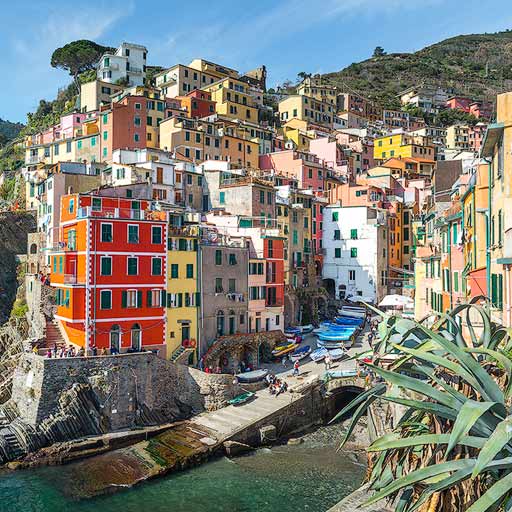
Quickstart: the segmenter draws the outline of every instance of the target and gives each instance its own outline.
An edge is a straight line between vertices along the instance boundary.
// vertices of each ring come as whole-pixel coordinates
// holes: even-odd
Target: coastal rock
[[[225,451],[228,456],[235,456],[243,454],[252,451],[254,448],[246,444],[233,441],[225,441],[223,444]]]

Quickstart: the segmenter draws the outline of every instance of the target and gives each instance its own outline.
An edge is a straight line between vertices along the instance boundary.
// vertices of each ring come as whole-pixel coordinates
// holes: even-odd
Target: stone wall
[[[61,395],[75,384],[86,384],[91,388],[97,400],[108,431],[130,428],[145,423],[155,423],[185,418],[205,410],[214,410],[225,405],[228,400],[240,392],[239,386],[233,383],[233,376],[206,374],[198,370],[161,359],[150,353],[138,353],[102,357],[49,359],[31,354],[24,354],[15,372],[11,399],[19,411],[22,420],[35,427],[58,409]]]

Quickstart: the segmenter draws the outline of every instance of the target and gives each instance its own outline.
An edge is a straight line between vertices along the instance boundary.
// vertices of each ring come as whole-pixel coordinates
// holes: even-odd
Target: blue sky
[[[244,71],[266,63],[271,85],[295,78],[299,71],[321,73],[338,70],[353,62],[368,58],[378,44],[390,52],[414,51],[448,37],[464,33],[494,32],[512,27],[512,13],[507,0],[259,0],[254,2],[225,0],[188,2],[169,0],[50,1],[40,0],[10,1],[4,0],[0,20],[0,65],[3,72],[0,78],[0,118],[24,122],[27,112],[35,109],[40,98],[53,99],[58,89],[71,81],[66,72],[50,68],[50,58],[54,49],[76,39],[90,39],[103,44],[114,46],[123,41],[145,44],[149,48],[148,63],[165,66],[188,62],[198,56]]]

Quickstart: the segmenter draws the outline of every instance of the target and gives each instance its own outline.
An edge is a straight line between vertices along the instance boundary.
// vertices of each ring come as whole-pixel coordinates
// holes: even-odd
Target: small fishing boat
[[[305,334],[313,332],[314,328],[315,327],[311,324],[306,325],[302,326],[301,331],[302,334]]]
[[[302,332],[300,327],[287,327],[284,332],[286,337],[294,336],[301,333]]]
[[[305,345],[307,346],[300,347],[295,350],[291,355],[290,358],[291,356],[292,361],[297,361],[302,359],[308,356],[311,352],[311,348],[309,345]]]
[[[335,323],[339,325],[362,325],[364,322],[364,318],[359,318],[347,316],[338,316],[336,317],[335,318]]]
[[[236,406],[244,404],[255,396],[255,393],[251,392],[246,392],[242,394],[237,396],[230,400],[228,400],[228,404],[231,405]]]
[[[294,342],[286,345],[279,346],[275,348],[272,352],[272,355],[277,358],[294,351],[296,349],[296,345]]]
[[[325,358],[325,357],[328,353],[327,349],[322,347],[312,352],[311,351],[310,357],[313,361],[318,362]]]
[[[236,377],[240,383],[253,383],[258,382],[264,379],[269,372],[269,369],[258,369],[260,370],[255,370],[242,373],[236,374]]]
[[[342,348],[337,348],[335,349],[329,350],[329,355],[332,361],[337,361],[343,359],[344,357],[348,357],[347,351]]]
[[[365,318],[366,316],[366,310],[365,308],[349,306],[342,306],[342,308],[338,310],[338,313],[342,316],[352,317],[359,318]]]
[[[347,369],[343,370],[339,370],[329,371],[326,373],[332,378],[333,378],[353,377],[357,376],[357,370]]]
[[[343,341],[339,342],[335,341],[326,341],[318,340],[317,342],[317,346],[325,348],[330,350],[331,349],[339,349],[346,350],[352,347],[352,341],[350,340]]]
[[[318,339],[321,341],[331,341],[340,342],[349,340],[355,334],[355,329],[349,329],[351,330],[331,331],[325,331],[318,334]]]

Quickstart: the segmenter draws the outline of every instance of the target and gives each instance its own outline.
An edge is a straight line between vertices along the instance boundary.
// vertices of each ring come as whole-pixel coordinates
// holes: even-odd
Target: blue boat
[[[344,325],[329,323],[325,322],[327,323],[323,323],[321,327],[321,331],[331,330],[333,331],[352,330],[356,328],[357,328],[357,326],[351,325]]]
[[[364,319],[351,317],[341,316],[339,316],[335,318],[335,322],[338,324],[343,325],[356,325],[360,326],[364,323]]]
[[[307,346],[300,347],[295,350],[290,356],[292,361],[297,361],[302,359],[308,356],[311,352],[311,348],[309,345],[305,345]]]
[[[327,331],[318,334],[319,341],[333,341],[338,342],[350,340],[356,330],[354,329],[350,330],[344,331]]]
[[[320,361],[325,358],[326,355],[328,355],[328,350],[324,348],[319,348],[311,353],[310,356],[311,359],[316,362]]]

